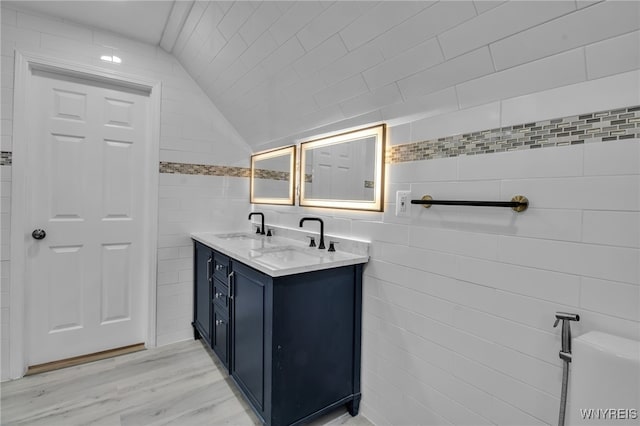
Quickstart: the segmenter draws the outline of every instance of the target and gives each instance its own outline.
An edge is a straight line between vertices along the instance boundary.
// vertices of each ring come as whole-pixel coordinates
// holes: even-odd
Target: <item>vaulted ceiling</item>
[[[494,101],[507,93],[511,96],[582,81],[586,78],[585,55],[578,47],[637,29],[640,24],[638,2],[550,1],[369,1],[195,2],[172,51],[246,141],[256,149],[291,141],[296,137],[378,121],[408,120],[411,115],[429,116]],[[539,61],[537,74],[522,72],[517,66]]]
[[[570,50],[596,41],[637,30],[640,24],[637,1],[613,8],[609,4],[583,0],[543,1],[475,1],[244,1],[228,2],[218,1],[86,2],[74,12],[75,6],[59,9],[58,13],[71,14],[69,19],[112,30],[159,45],[173,53],[244,139],[256,150],[305,134],[357,124],[405,119],[413,115],[428,116],[497,100],[502,86],[524,88],[508,92],[518,94],[585,80],[585,53]],[[130,4],[125,28],[110,28],[106,22],[88,22],[88,16],[103,15],[116,22],[117,15],[109,15],[105,8],[126,10]],[[552,76],[538,85],[539,74],[524,77],[522,72],[510,72],[519,66],[539,60],[541,72]],[[136,36],[133,26],[144,33]]]

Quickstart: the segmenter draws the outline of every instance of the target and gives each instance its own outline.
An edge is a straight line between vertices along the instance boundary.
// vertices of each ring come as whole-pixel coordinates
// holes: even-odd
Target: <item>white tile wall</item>
[[[586,47],[587,75],[589,79],[593,79],[628,71],[634,70],[640,68],[640,31],[635,31],[627,34],[590,45]],[[624,51],[624,55],[615,54]]]
[[[574,326],[574,336],[594,329],[640,340],[640,274],[638,177],[640,140],[631,140],[468,157],[458,157],[387,165],[387,204],[385,213],[349,213],[310,209],[261,206],[255,209],[266,212],[267,222],[293,226],[300,216],[313,214],[325,218],[326,230],[372,240],[371,259],[365,268],[363,320],[363,414],[378,424],[556,424],[561,384],[558,329],[552,327],[556,310],[580,313],[582,320]],[[455,199],[504,199],[520,192],[530,198],[530,209],[520,214],[505,209],[434,206],[428,209],[413,205],[410,219],[394,217],[394,190],[411,189],[413,199],[429,193]],[[446,114],[433,119],[428,139],[443,136],[457,128],[441,123],[472,123],[476,130],[500,126],[501,102],[491,106]],[[389,144],[418,140],[410,132],[420,121],[391,127]],[[554,101],[566,109],[572,100],[563,101],[564,90],[556,88]],[[594,192],[605,201],[594,206],[592,202]]]
[[[461,84],[456,87],[461,108],[466,108],[495,100],[504,99],[557,87],[568,85],[586,80],[585,60],[584,49],[580,48],[502,71]]]
[[[13,88],[12,76],[14,48],[23,49],[59,57],[69,58],[84,64],[119,70],[124,72],[162,81],[162,120],[160,150],[161,160],[222,165],[247,165],[250,150],[236,131],[181,66],[177,59],[156,47],[128,40],[117,35],[10,8],[2,3],[2,46],[2,150],[11,150]],[[158,288],[157,344],[166,344],[191,337],[190,326],[192,307],[191,296],[191,249],[187,233],[205,228],[225,229],[248,211],[248,183],[245,178],[239,185],[234,178],[161,176],[160,185]],[[1,308],[2,348],[0,353],[1,380],[8,378],[9,345],[7,333],[9,312],[9,275],[10,263],[8,245],[10,222],[9,212],[11,181],[11,166],[2,166],[1,194],[2,244],[1,248],[2,276]],[[100,54],[116,52],[124,60],[121,65],[108,64],[99,60]]]
[[[189,232],[210,231],[224,232],[230,229],[248,229],[249,225],[247,220],[249,191],[247,179],[226,177],[167,174],[161,174],[159,192],[158,297],[157,307],[158,311],[158,346],[193,337],[193,330],[191,326],[193,301],[193,261],[192,242],[189,237]]]
[[[8,332],[9,327],[10,301],[10,245],[11,197],[10,199],[11,177],[11,166],[0,166],[0,231],[2,234],[0,238],[0,311],[0,380],[6,380],[9,369],[9,357],[10,351]],[[3,12],[3,27],[5,24]]]

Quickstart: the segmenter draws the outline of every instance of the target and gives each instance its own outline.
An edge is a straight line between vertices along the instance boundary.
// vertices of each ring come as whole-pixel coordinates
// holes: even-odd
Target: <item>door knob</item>
[[[44,230],[40,229],[35,229],[32,233],[32,237],[37,240],[41,240],[45,238],[46,237],[46,233]]]

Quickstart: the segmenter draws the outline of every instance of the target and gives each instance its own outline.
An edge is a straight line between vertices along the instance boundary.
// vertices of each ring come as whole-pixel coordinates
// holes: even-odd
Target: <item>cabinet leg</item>
[[[200,334],[193,323],[192,322],[192,326],[194,334],[194,340],[198,340],[201,339],[201,335]]]
[[[358,415],[361,396],[359,395],[355,397],[354,398],[354,399],[346,404],[346,407],[350,415],[354,417]]]

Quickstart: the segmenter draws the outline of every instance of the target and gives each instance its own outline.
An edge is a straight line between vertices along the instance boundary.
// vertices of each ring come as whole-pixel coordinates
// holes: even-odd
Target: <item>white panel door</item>
[[[348,143],[340,143],[317,148],[314,150],[313,191],[312,198],[325,199],[357,200],[362,199],[363,185],[358,185],[361,183],[359,177],[361,173],[363,158],[359,158],[354,152],[354,144]]]
[[[143,293],[143,254],[144,222],[141,217],[144,208],[142,193],[144,187],[143,160],[145,146],[149,141],[149,99],[147,94],[104,84],[34,70],[28,90],[27,102],[32,121],[29,132],[27,160],[28,164],[26,237],[28,364],[33,365],[139,343],[145,342],[146,313]],[[47,236],[38,240],[31,236],[34,229],[43,229]]]

